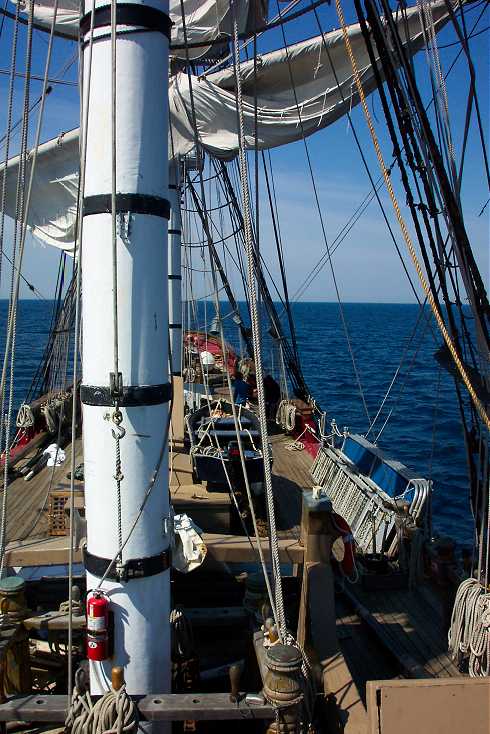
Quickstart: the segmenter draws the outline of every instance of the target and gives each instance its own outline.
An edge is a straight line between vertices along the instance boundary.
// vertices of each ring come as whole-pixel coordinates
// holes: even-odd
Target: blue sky
[[[362,302],[413,302],[414,298],[376,203],[373,202],[332,258],[343,300]],[[302,141],[271,152],[290,292],[294,294],[307,274],[325,251],[319,220],[314,205],[312,188]],[[328,240],[332,240],[371,188],[346,118],[307,139]],[[468,233],[485,281],[489,280],[489,204],[483,216],[478,215],[488,197],[476,122],[473,114],[463,182],[463,204]],[[78,92],[76,87],[55,85],[46,107],[42,139],[46,140],[78,125]],[[53,291],[58,259],[58,252],[30,239],[26,253],[24,273],[48,298]],[[469,75],[462,55],[447,81],[453,135],[459,151],[462,138]],[[489,130],[489,56],[488,35],[486,31],[470,41],[476,70],[479,99],[485,132]],[[336,300],[328,264],[304,295],[303,300]],[[287,44],[318,34],[318,27],[312,13],[286,26]],[[361,110],[357,107],[352,115],[374,178],[378,179],[379,169]],[[56,76],[76,51],[76,43],[58,39],[55,44],[50,76]],[[387,139],[379,97],[374,93],[369,101],[386,159],[390,161],[391,145]],[[261,243],[262,250],[273,272],[277,273],[270,221],[264,215]],[[0,41],[0,69],[9,69],[12,21],[6,19]],[[33,73],[42,74],[47,46],[47,35],[35,32]],[[429,100],[428,73],[425,55],[422,51],[417,57],[416,68],[425,98]],[[259,50],[265,51],[283,46],[281,30],[272,30],[260,40]],[[8,77],[0,74],[0,131],[5,130]],[[327,31],[338,26],[334,7],[324,6],[318,10],[323,29]],[[458,52],[459,45],[440,49],[443,63],[447,69]],[[382,197],[402,250],[404,246],[387,197],[383,191]],[[446,27],[439,36],[440,45],[452,44],[457,39],[451,27]],[[484,6],[477,2],[474,7],[468,8],[467,23],[470,29]],[[19,79],[16,84],[15,116],[20,114],[24,80]],[[343,4],[348,22],[354,19],[352,0],[344,0]],[[487,28],[490,16],[488,4],[476,30]],[[18,69],[24,68],[24,32],[19,47]],[[7,293],[8,269],[4,269],[0,294],[4,298]],[[76,81],[76,63],[63,78]],[[42,84],[33,82],[31,95],[34,100]],[[270,15],[277,13],[276,0],[271,0]],[[11,228],[8,224],[6,242],[8,252]],[[404,196],[398,185],[400,203],[404,203]],[[409,270],[413,273],[413,267],[406,257]],[[2,146],[0,156],[3,161],[4,150]],[[266,200],[261,197],[263,211]]]

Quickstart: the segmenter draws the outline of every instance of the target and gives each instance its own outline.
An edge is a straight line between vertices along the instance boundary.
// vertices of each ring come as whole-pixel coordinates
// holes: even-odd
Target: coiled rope
[[[484,677],[490,675],[490,594],[476,579],[470,578],[461,583],[456,594],[448,637],[448,646],[453,660],[459,664],[467,658],[470,677]]]
[[[28,404],[24,403],[20,406],[17,416],[16,421],[16,428],[28,428],[34,426],[34,418],[31,407]]]
[[[288,400],[281,400],[278,406],[276,414],[276,424],[281,426],[286,432],[291,432],[295,429],[296,411],[296,406]]]
[[[44,417],[46,425],[48,432],[53,434],[57,432],[58,426],[58,415],[61,403],[55,400],[53,400],[45,403],[41,408],[41,412]]]
[[[78,669],[75,675],[75,684],[70,707],[65,723],[65,728],[72,734],[135,734],[138,728],[139,717],[137,707],[127,692],[124,683],[117,691],[112,688],[94,703],[89,693],[86,672],[82,669]]]
[[[302,451],[305,447],[305,443],[301,439],[308,430],[308,427],[305,427],[301,434],[293,441],[285,444],[285,449],[289,451]]]

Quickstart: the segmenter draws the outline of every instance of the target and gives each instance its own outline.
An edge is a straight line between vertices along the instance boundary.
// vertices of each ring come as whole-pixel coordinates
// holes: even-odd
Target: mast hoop
[[[126,386],[122,388],[122,392],[118,399],[118,403],[119,407],[142,407],[158,405],[169,402],[172,394],[172,387],[170,383],[163,383],[165,384],[152,385]],[[110,407],[114,405],[114,400],[113,395],[109,386],[102,386],[80,385],[80,398],[83,405]]]
[[[172,23],[168,14],[156,8],[140,4],[133,3],[117,4],[116,9],[116,25],[129,26],[133,26],[162,33],[170,42],[170,36]],[[93,27],[94,30],[99,28],[110,27],[111,23],[111,5],[110,5],[95,8]],[[80,30],[82,37],[90,32],[92,11],[90,11],[81,18],[80,25]]]
[[[170,204],[169,200],[164,198],[146,194],[128,193],[116,193],[116,213],[127,213],[151,215],[160,217],[168,220],[170,217]],[[101,194],[84,197],[83,204],[83,216],[87,216],[105,213],[111,213],[112,209],[112,199],[111,194]]]
[[[133,559],[128,559],[121,564],[115,563],[113,559],[109,559],[98,556],[89,552],[85,546],[82,552],[84,565],[87,572],[96,577],[116,581],[125,581],[153,576],[162,573],[170,568],[171,562],[171,551],[170,546],[156,555],[148,557]]]

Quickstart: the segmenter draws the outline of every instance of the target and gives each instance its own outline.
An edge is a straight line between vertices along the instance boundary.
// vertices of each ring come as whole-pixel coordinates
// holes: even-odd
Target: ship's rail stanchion
[[[334,582],[330,559],[333,541],[340,535],[332,520],[332,504],[328,496],[316,488],[303,492],[303,500],[300,542],[304,549],[303,574],[297,636],[298,644],[302,647],[313,647],[320,660],[326,659],[337,651],[335,603],[334,598]]]
[[[332,517],[332,504],[329,498],[319,486],[312,489],[303,493],[303,501],[300,542],[303,547],[304,561],[297,635],[297,643],[308,653],[317,690],[323,694],[323,706],[321,696],[317,697],[318,715],[327,722],[331,729],[336,731],[346,717],[359,724],[359,731],[368,726],[366,713],[337,640],[334,581],[331,559],[333,542],[341,535]]]

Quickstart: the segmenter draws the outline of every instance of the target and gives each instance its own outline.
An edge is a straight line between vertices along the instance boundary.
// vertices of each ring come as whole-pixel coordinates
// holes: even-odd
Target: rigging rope
[[[77,194],[77,208],[76,235],[74,246],[73,261],[76,268],[74,341],[73,350],[73,382],[71,433],[72,450],[70,464],[70,517],[74,517],[75,487],[75,476],[76,454],[75,449],[78,402],[77,398],[78,374],[78,357],[81,319],[80,314],[83,223],[82,208],[85,186],[87,151],[88,121],[90,105],[90,89],[92,70],[94,32],[95,6],[96,0],[92,0],[89,36],[86,78],[84,78],[84,63],[79,63],[80,74],[79,87],[81,96],[85,91],[85,83],[87,87],[86,104],[84,114],[81,118],[80,141],[80,165],[79,186]],[[70,533],[68,573],[69,616],[68,635],[68,697],[70,697],[72,687],[73,667],[73,622],[72,618],[73,598],[74,533],[74,522],[70,522]],[[79,48],[79,54],[84,53],[81,42]]]
[[[233,418],[239,453],[241,468],[254,531],[256,546],[254,546],[244,523],[224,459],[223,454],[219,455],[223,466],[231,494],[242,525],[248,538],[250,545],[257,554],[261,565],[263,575],[274,620],[277,621],[277,615],[267,570],[258,527],[256,514],[246,465],[242,438],[240,417],[237,415],[236,406],[233,399],[233,394],[230,376],[227,367],[227,353],[223,327],[223,320],[220,314],[220,307],[217,293],[215,293],[215,307],[223,356],[223,361]],[[216,289],[217,283],[215,270],[212,266],[212,278]],[[208,390],[206,390],[206,397],[210,412],[211,408],[208,397]],[[215,442],[219,445],[217,437]]]
[[[268,437],[262,364],[260,322],[257,299],[257,286],[255,270],[253,237],[252,232],[247,163],[245,148],[242,95],[240,69],[240,55],[235,4],[232,3],[233,14],[234,60],[239,132],[239,163],[243,210],[244,232],[247,260],[247,272],[253,345],[256,368],[257,394],[264,469],[265,490],[270,532],[270,541],[277,621],[281,639],[286,638],[286,624],[276,524]]]
[[[292,70],[289,49],[286,39],[284,27],[281,27],[283,42],[289,74],[291,88],[293,92],[301,133],[304,148],[312,187],[317,211],[323,238],[328,257],[332,279],[338,304],[340,316],[345,336],[362,405],[369,425],[371,424],[371,420],[365,396],[360,374],[351,342],[349,331],[335,272],[328,241],[325,224],[320,204],[318,192],[313,173],[313,169],[307,140],[305,134],[301,111],[297,96]],[[279,14],[281,14],[279,0],[277,0],[277,6]]]
[[[27,225],[26,223],[29,206],[34,170],[39,143],[46,88],[47,84],[43,85],[43,100],[39,114],[36,136],[36,144],[26,200],[25,193],[25,185],[28,131],[28,118],[30,83],[29,77],[32,58],[32,22],[34,10],[34,0],[31,0],[29,8],[29,20],[26,50],[26,74],[24,88],[24,109],[21,142],[19,168],[17,180],[16,205],[12,259],[15,264],[17,256],[17,270],[12,269],[10,289],[8,325],[0,388],[1,402],[1,423],[0,434],[4,430],[5,451],[4,456],[2,511],[0,534],[0,579],[3,575],[5,558],[7,512],[8,477],[11,442],[10,432],[12,417],[14,389],[14,375],[18,302],[21,271]],[[8,407],[5,428],[3,426],[3,415],[7,372],[10,367]],[[51,48],[50,44],[46,61],[45,78],[48,74]],[[20,239],[18,255],[16,255],[18,234],[20,233]]]
[[[231,398],[231,404],[242,470],[255,536],[257,553],[258,553],[272,611],[277,626],[278,619],[275,605],[260,538],[248,475],[246,468],[242,441],[240,434],[234,401]],[[188,175],[189,188],[201,219],[202,227],[208,242],[210,265],[214,288],[217,289],[216,274],[216,254],[212,247],[212,239],[207,216],[204,186],[202,171],[200,171],[201,206],[198,205],[199,200]],[[216,311],[222,344],[224,362],[226,366],[226,352],[223,328],[223,320],[220,316],[219,302],[216,294]],[[219,453],[232,498],[243,526],[243,521],[228,473],[221,453]],[[197,127],[195,123],[195,111],[188,63],[188,77],[191,105],[194,122],[196,149],[198,145],[197,136]],[[181,8],[184,37],[187,33],[183,0],[181,0]],[[229,371],[225,369],[230,397],[232,392]],[[193,306],[195,309],[195,300],[192,293],[192,281],[190,285]],[[211,407],[208,397],[208,392],[206,388],[206,398],[210,412]],[[250,537],[245,529],[249,541],[253,547]],[[222,270],[220,270],[220,275],[223,282]],[[235,311],[234,303],[230,304]],[[264,463],[265,459],[264,452],[262,451]]]
[[[352,48],[340,0],[335,0],[337,12],[342,31],[345,44],[350,61],[356,85],[366,120],[376,153],[402,234],[422,287],[426,295],[439,328],[476,409],[486,427],[490,431],[490,419],[483,405],[479,399],[445,325],[430,288],[429,288],[396,197],[373,124],[356,61]]]
[[[123,379],[119,371],[118,273],[118,255],[116,194],[117,178],[117,56],[116,49],[117,0],[111,0],[111,136],[112,158],[111,185],[112,264],[113,322],[113,374],[112,391],[114,410],[111,417],[114,426],[112,433],[115,443],[115,471],[114,478],[116,483],[118,547],[123,545],[122,520],[122,503],[121,484],[124,477],[122,472],[120,442],[125,435],[126,431],[122,426],[123,416],[119,406],[119,399],[123,383]],[[118,562],[122,564],[122,555]]]
[[[6,170],[10,152],[10,141],[13,111],[13,99],[17,50],[18,30],[19,4],[16,5],[15,23],[13,33],[11,51],[11,61],[7,108],[7,118],[5,147],[4,172],[2,184],[2,189],[0,209],[0,286],[1,284],[3,258],[5,213],[6,191],[6,185],[7,181]]]
[[[453,178],[453,184],[456,185],[457,178],[456,171],[456,155],[450,127],[448,95],[443,73],[441,63],[436,37],[436,32],[430,0],[417,0],[417,5],[420,23],[423,30],[427,63],[431,72],[432,83],[436,85],[435,94],[436,100],[443,116],[443,122],[445,130],[445,138],[448,150],[449,167]]]

